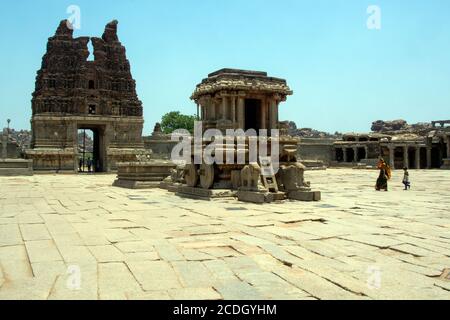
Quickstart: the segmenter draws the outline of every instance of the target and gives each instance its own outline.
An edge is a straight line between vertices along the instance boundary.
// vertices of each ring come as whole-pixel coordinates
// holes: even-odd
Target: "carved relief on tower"
[[[99,115],[129,117],[142,117],[142,104],[137,96],[135,82],[131,75],[129,62],[126,57],[126,51],[120,42],[117,35],[117,21],[112,21],[106,25],[104,35],[100,38],[93,38],[85,37],[73,38],[73,30],[67,28],[66,21],[62,21],[53,37],[49,38],[47,46],[47,51],[43,57],[41,69],[37,72],[35,92],[33,94],[33,114],[56,113],[67,113],[77,115]],[[88,61],[89,52],[87,44],[92,40],[94,61]],[[92,97],[105,99],[104,102],[90,102]]]

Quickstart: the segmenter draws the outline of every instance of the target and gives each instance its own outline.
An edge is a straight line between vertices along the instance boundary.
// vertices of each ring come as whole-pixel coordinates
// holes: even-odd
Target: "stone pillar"
[[[207,106],[206,102],[203,102],[201,105],[201,120],[204,121],[208,119],[207,112]]]
[[[277,103],[275,99],[273,97],[270,101],[270,111],[269,109],[270,115],[270,129],[277,129],[277,114],[276,116],[277,110]]]
[[[267,129],[266,120],[267,104],[262,102],[261,105],[260,115],[261,129]]]
[[[395,151],[395,146],[391,145],[388,146],[389,150],[389,165],[393,170],[395,167],[395,156],[394,149]]]
[[[237,112],[237,116],[238,128],[245,130],[245,100],[243,96],[239,96],[238,99]]]
[[[407,145],[403,147],[403,166],[407,168],[409,167],[409,158],[408,145]]]
[[[431,153],[432,149],[431,147],[427,147],[427,169],[430,169],[431,168],[432,152]]]
[[[353,147],[354,158],[353,159],[354,162],[358,162],[359,161],[358,156],[358,147]]]
[[[216,120],[216,113],[215,100],[212,98],[210,101],[209,105],[209,109],[208,113],[210,117],[209,120]]]
[[[448,135],[447,138],[447,146],[446,144],[447,150],[447,154],[446,158],[449,159],[450,159],[450,135]]]
[[[369,149],[366,145],[364,148],[365,148],[365,159],[369,159]]]
[[[236,98],[235,96],[231,96],[231,121],[233,122],[233,126],[235,125],[236,121]]]
[[[347,162],[348,158],[347,160],[347,148],[344,147],[342,148],[343,152],[343,162]]]
[[[274,113],[275,117],[276,128],[278,128],[279,116],[279,106],[280,100],[276,100],[275,103],[275,109]]]
[[[222,119],[225,120],[227,119],[227,97],[224,95],[222,95]]]
[[[420,148],[418,145],[415,150],[415,169],[420,169]]]

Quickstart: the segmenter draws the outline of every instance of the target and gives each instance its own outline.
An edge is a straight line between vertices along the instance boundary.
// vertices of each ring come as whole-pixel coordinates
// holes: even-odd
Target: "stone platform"
[[[237,197],[239,201],[246,202],[261,204],[264,203],[271,203],[277,201],[281,201],[286,199],[286,194],[282,192],[272,193],[274,192],[266,192],[246,191],[241,190],[237,192]]]
[[[168,182],[164,180],[159,184],[159,188],[164,189],[171,192],[177,192],[180,186],[181,188],[182,184],[180,183],[178,183]]]
[[[300,164],[301,163],[305,166],[305,170],[326,170],[327,168],[324,162],[320,160],[300,160]]]
[[[240,202],[235,199],[219,199],[205,202],[183,198],[161,189],[135,190],[111,187],[116,175],[35,175],[31,177],[0,177],[0,300],[13,299],[87,300],[104,299],[223,299],[227,300],[260,299],[432,299],[441,300],[450,299],[450,283],[444,271],[450,267],[449,246],[450,170],[411,170],[412,190],[404,191],[401,172],[394,171],[388,192],[376,192],[373,186],[379,173],[373,170],[330,169],[326,171],[313,171],[308,175],[325,197],[322,202],[287,201],[262,205]],[[66,284],[72,283],[74,267],[81,272],[81,289],[75,290]]]
[[[450,158],[446,158],[448,159],[443,159],[443,166],[442,164],[441,169],[445,169],[450,170]]]
[[[134,189],[138,189],[159,188],[162,181],[171,174],[171,170],[176,167],[171,161],[149,161],[147,162],[133,162],[117,163],[118,171],[117,179],[114,181],[113,186]]]
[[[0,159],[0,176],[29,176],[33,175],[33,164],[32,160],[16,159]]]
[[[305,201],[320,201],[321,199],[321,192],[319,191],[290,191],[292,192],[288,192],[287,197],[292,200]]]
[[[236,191],[231,190],[227,189],[206,189],[194,187],[190,187],[182,185],[177,188],[176,195],[183,197],[194,199],[208,200],[224,198],[236,198]]]

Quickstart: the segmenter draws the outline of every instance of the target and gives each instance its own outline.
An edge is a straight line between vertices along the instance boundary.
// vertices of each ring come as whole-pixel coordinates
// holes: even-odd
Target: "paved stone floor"
[[[162,190],[130,190],[111,187],[115,175],[36,175],[32,177],[0,178],[0,299],[420,299],[450,299],[450,277],[441,274],[450,264],[450,171],[411,171],[412,191],[402,191],[400,171],[395,172],[388,192],[375,192],[373,186],[377,176],[377,171],[332,169],[306,173],[315,188],[322,191],[323,200],[317,203],[287,202],[279,204],[256,205],[227,200],[208,202],[184,199]]]

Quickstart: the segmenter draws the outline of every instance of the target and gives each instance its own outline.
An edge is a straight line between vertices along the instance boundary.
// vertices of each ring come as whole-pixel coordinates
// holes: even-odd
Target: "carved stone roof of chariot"
[[[271,93],[285,95],[292,95],[293,91],[289,87],[285,79],[269,77],[266,72],[253,71],[233,69],[222,69],[208,75],[208,78],[203,79],[201,83],[197,85],[196,89],[191,98],[191,99],[195,100],[204,95],[214,94],[221,91],[260,91],[266,93]]]

